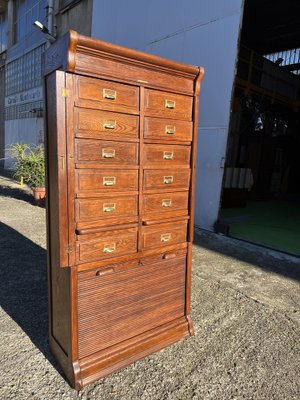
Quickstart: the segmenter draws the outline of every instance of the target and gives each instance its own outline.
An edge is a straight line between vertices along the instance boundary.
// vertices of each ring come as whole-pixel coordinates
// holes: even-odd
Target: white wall
[[[232,89],[243,0],[175,0],[171,1],[147,0],[111,0],[106,2],[94,0],[91,35],[96,38],[186,63],[203,66],[206,71],[202,85],[200,100],[200,116],[197,171],[197,186],[195,223],[203,228],[211,230],[218,216],[223,170],[220,166],[222,157],[225,157],[229,121],[230,103]]]

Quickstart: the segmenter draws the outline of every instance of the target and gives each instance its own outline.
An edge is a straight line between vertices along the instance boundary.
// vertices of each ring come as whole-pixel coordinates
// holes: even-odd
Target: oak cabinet
[[[193,334],[193,326],[190,313],[191,275],[195,182],[195,169],[198,117],[198,99],[203,68],[186,65],[85,37],[71,31],[56,42],[45,52],[45,62],[47,178],[47,212],[50,338],[50,348],[60,363],[70,383],[78,389],[164,347]]]

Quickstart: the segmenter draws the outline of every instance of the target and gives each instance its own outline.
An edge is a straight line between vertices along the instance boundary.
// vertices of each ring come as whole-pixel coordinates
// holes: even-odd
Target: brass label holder
[[[117,94],[116,90],[115,90],[104,88],[103,91],[103,98],[105,99],[112,100],[116,100],[117,96]]]
[[[172,205],[172,200],[170,199],[163,199],[161,203],[162,207],[171,207]]]
[[[116,210],[116,203],[104,203],[103,206],[103,212],[112,212]]]
[[[162,234],[160,237],[161,242],[167,242],[171,240],[171,234],[169,233],[165,233],[167,234]]]
[[[103,148],[102,151],[102,158],[115,158],[116,153],[114,149],[108,148]]]
[[[174,152],[168,151],[164,151],[163,156],[164,159],[167,160],[172,160],[174,157]]]
[[[171,134],[175,134],[176,128],[174,125],[166,125],[165,128],[165,133],[171,135]]]
[[[103,177],[103,186],[114,186],[116,183],[116,177]]]
[[[103,248],[103,252],[106,253],[111,253],[115,251],[116,249],[116,243],[111,243],[109,244],[105,244]]]
[[[173,183],[173,176],[164,176],[164,182],[163,180],[164,184],[169,184]]]
[[[103,122],[103,127],[106,129],[116,129],[116,120],[107,120]]]
[[[165,102],[165,107],[168,109],[174,109],[176,108],[176,104],[175,100],[170,100],[166,99]]]

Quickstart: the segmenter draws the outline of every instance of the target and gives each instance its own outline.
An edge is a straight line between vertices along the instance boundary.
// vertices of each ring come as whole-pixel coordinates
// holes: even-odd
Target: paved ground
[[[32,206],[30,195],[6,178],[0,179],[1,261],[0,297],[2,309],[0,315],[1,330],[0,351],[0,399],[7,400],[37,399],[42,400],[71,399],[132,400],[195,399],[214,400],[241,399],[270,400],[300,400],[300,260],[220,236],[201,232],[194,247],[193,306],[196,336],[176,344],[86,388],[78,394],[66,383],[57,364],[49,352],[47,345],[47,292],[45,256],[45,209]]]

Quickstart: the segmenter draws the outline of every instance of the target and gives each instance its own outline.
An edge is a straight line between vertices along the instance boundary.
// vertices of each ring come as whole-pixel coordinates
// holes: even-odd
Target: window
[[[276,63],[282,67],[285,67],[285,69],[297,75],[300,75],[300,70],[298,69],[300,64],[300,48],[296,48],[294,49],[286,50],[266,55],[263,56],[272,62]]]
[[[46,0],[16,0],[15,17],[14,25],[15,33],[15,42],[17,42],[28,34],[34,29],[32,24],[35,20],[39,20],[40,22],[45,23],[46,19]]]
[[[45,49],[45,45],[42,45],[27,53],[23,56],[7,64],[5,77],[6,81],[6,91],[5,95],[7,96],[42,85],[42,55]]]
[[[35,89],[40,87],[42,83],[42,55],[45,50],[45,44],[42,45],[38,47],[6,65],[5,82],[5,93],[7,104],[5,108],[5,119],[33,118],[34,117],[40,116],[43,105],[40,94],[40,89]]]
[[[71,4],[74,0],[61,0],[61,6],[64,7],[65,7]]]
[[[60,11],[63,12],[76,5],[80,0],[60,0]]]
[[[6,50],[7,48],[7,33],[8,29],[7,20],[7,12],[5,12],[0,14],[0,53]]]

